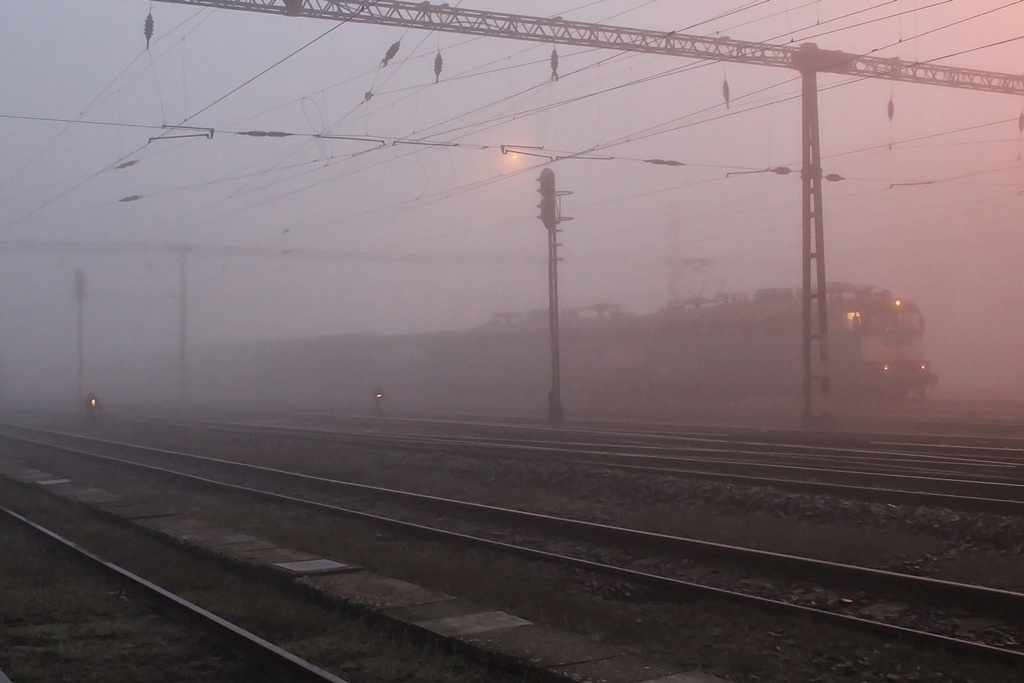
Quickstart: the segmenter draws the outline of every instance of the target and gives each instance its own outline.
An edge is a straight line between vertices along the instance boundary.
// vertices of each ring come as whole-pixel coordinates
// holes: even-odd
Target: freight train
[[[335,411],[375,408],[398,412],[422,411],[513,416],[544,414],[552,374],[547,311],[496,314],[486,325],[467,330],[391,336],[339,335],[207,349],[193,356],[192,393],[193,403],[280,409]],[[606,304],[561,310],[561,378],[563,402],[569,414],[601,416],[683,416],[700,412],[764,408],[797,409],[801,393],[801,304],[798,290],[780,288],[757,291],[753,296],[726,295],[677,301],[650,315],[631,315],[616,305]],[[896,400],[909,395],[922,396],[937,380],[923,354],[924,320],[916,304],[868,286],[831,284],[828,297],[832,385],[836,404]]]

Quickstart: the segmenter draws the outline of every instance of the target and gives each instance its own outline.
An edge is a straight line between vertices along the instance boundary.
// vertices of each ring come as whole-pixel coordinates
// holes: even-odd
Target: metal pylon
[[[812,67],[802,70],[802,162],[803,226],[802,275],[803,409],[802,419],[804,427],[827,426],[831,419],[826,280],[822,196],[822,180],[817,93],[817,71]]]

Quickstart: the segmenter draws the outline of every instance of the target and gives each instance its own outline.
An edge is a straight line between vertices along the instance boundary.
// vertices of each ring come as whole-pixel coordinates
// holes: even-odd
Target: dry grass
[[[102,681],[114,683],[165,680],[196,681],[257,679],[257,672],[247,665],[212,651],[199,634],[153,612],[144,596],[138,595],[96,570],[79,565],[66,554],[32,536],[24,528],[5,517],[0,523],[4,551],[0,553],[0,583],[3,587],[0,602],[0,667],[17,683],[68,681]],[[0,489],[5,504],[15,503],[7,490]]]
[[[414,683],[476,683],[486,681],[523,681],[522,676],[504,675],[427,644],[411,643],[401,634],[382,630],[379,625],[358,617],[348,616],[317,602],[279,588],[256,577],[210,559],[202,559],[142,533],[102,523],[76,506],[6,482],[0,482],[0,499],[110,559],[287,649],[356,683],[402,681]],[[56,629],[46,617],[79,595],[94,596],[102,602],[109,590],[82,592],[54,577],[25,594],[7,595],[8,577],[18,570],[33,577],[46,568],[51,572],[69,563],[65,557],[41,557],[32,568],[17,570],[0,563],[0,575],[5,587],[3,614],[5,638],[8,619],[25,619],[26,607],[42,596],[50,607],[42,610],[39,629]],[[52,656],[66,663],[80,660],[79,648],[91,642],[107,642],[120,627],[109,624],[110,615],[88,627],[102,635],[84,640],[79,631],[50,639]],[[16,667],[9,671],[16,681],[88,680],[84,678],[52,678],[53,667],[37,666],[40,673],[33,678]],[[169,679],[137,669],[133,674],[94,680],[140,681]],[[117,656],[117,649],[107,646],[103,653],[111,657]],[[153,633],[152,625],[141,624],[138,632]],[[191,658],[178,652],[177,658],[187,662]],[[179,680],[193,680],[183,675]]]

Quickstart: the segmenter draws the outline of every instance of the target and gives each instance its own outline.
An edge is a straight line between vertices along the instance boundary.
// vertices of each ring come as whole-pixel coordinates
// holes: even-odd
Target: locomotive
[[[801,396],[801,304],[798,290],[780,288],[760,290],[752,296],[730,294],[677,301],[652,314],[632,315],[613,303],[561,310],[561,394],[568,410],[578,415],[676,417],[713,412],[755,410],[796,411]],[[207,403],[238,405],[241,395],[248,407],[325,411],[367,408],[367,396],[381,395],[386,387],[391,410],[527,416],[543,413],[551,375],[548,311],[497,314],[487,324],[468,330],[402,335],[340,335],[232,346],[196,354],[195,395]],[[924,321],[918,306],[885,290],[837,283],[829,285],[828,305],[832,385],[835,404],[876,404],[910,395],[922,396],[937,380],[923,354]]]

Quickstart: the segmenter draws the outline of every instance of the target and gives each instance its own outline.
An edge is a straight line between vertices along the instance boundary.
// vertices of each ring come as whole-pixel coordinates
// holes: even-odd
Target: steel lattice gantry
[[[802,79],[802,202],[803,254],[802,305],[804,425],[827,423],[830,419],[830,398],[827,307],[822,194],[822,180],[817,95],[817,73],[829,73],[1024,96],[1024,75],[984,71],[819,49],[813,42],[798,47],[571,21],[559,17],[547,18],[395,0],[157,0],[164,2],[409,28],[631,52],[778,67],[799,71]]]

